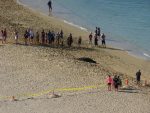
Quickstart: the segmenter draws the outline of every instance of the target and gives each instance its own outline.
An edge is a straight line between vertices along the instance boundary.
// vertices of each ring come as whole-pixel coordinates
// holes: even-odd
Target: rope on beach
[[[42,96],[50,93],[55,91],[59,92],[63,92],[76,91],[82,91],[90,89],[95,89],[106,86],[103,84],[100,85],[86,86],[82,87],[78,87],[74,88],[76,87],[72,88],[63,88],[53,89],[52,91],[52,89],[41,91],[37,93],[33,93],[23,94],[19,94],[15,96],[11,95],[13,96],[0,96],[0,100],[4,100],[9,99],[16,100],[16,98],[30,98]]]

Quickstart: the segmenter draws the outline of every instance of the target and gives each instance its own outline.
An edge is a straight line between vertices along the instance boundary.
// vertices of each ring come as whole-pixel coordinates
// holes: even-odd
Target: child
[[[111,86],[113,82],[113,80],[109,74],[106,80],[108,87],[108,91],[111,91]]]

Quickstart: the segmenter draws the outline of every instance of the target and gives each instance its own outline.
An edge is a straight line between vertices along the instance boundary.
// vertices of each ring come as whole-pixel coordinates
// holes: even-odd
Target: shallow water
[[[62,19],[67,20],[64,22],[70,22],[71,25],[77,25],[75,26],[80,25],[82,30],[86,30],[87,29],[93,32],[96,26],[100,26],[102,30],[102,32],[106,33],[107,39],[107,43],[112,45],[118,48],[121,48],[128,51],[130,53],[143,58],[150,59],[150,36],[149,38],[150,30],[150,13],[149,15],[150,9],[150,0],[89,0],[53,0],[53,15]],[[48,0],[35,0],[23,0],[19,0],[23,3],[31,7],[44,13],[48,14],[48,9],[47,4]]]

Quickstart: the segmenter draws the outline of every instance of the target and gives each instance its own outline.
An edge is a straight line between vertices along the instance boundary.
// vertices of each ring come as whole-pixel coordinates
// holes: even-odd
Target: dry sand
[[[85,43],[81,48],[76,47],[70,48],[62,47],[64,48],[55,47],[33,46],[15,45],[10,43],[13,37],[12,34],[14,28],[18,28],[21,35],[26,28],[30,27],[41,30],[42,28],[47,29],[52,29],[56,31],[62,28],[64,31],[66,36],[71,32],[76,38],[80,35],[85,36],[88,34],[87,33],[76,28],[66,24],[55,18],[42,15],[34,11],[30,11],[30,10],[19,5],[13,0],[0,0],[0,25],[3,28],[7,28],[9,32],[9,43],[0,45],[0,106],[0,113],[92,113],[111,113],[149,113],[150,109],[149,107],[150,103],[150,93],[149,88],[137,88],[134,86],[133,90],[122,91],[118,92],[108,92],[105,83],[105,78],[108,74],[119,73],[125,79],[126,77],[131,78],[135,76],[135,72],[139,69],[143,70],[142,71],[142,80],[150,80],[150,62],[137,58],[130,56],[124,51],[112,48],[102,49],[104,48],[94,48],[86,43],[87,39],[84,37]],[[28,95],[34,93],[61,88],[71,88],[89,86],[94,86],[98,86],[97,88],[77,91],[56,91],[54,90],[56,94],[60,94],[61,97],[57,98],[51,98],[47,94],[39,96],[35,95]],[[94,59],[98,63],[97,65],[79,61],[76,59],[84,56]],[[11,98],[3,98],[6,96],[14,96],[18,101],[11,101]],[[18,41],[22,42],[22,38]]]

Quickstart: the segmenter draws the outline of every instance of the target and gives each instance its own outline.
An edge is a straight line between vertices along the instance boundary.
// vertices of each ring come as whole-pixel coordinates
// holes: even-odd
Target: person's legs
[[[6,44],[6,36],[4,36],[4,41]]]
[[[137,85],[140,85],[140,81],[141,80],[137,79]]]
[[[116,83],[115,87],[115,91],[118,91],[118,85]]]
[[[27,38],[25,38],[25,45],[27,45]]]
[[[106,49],[106,44],[104,40],[104,46]]]
[[[108,91],[111,91],[111,85],[112,84],[108,83]]]
[[[4,42],[4,37],[2,35],[2,45]]]

